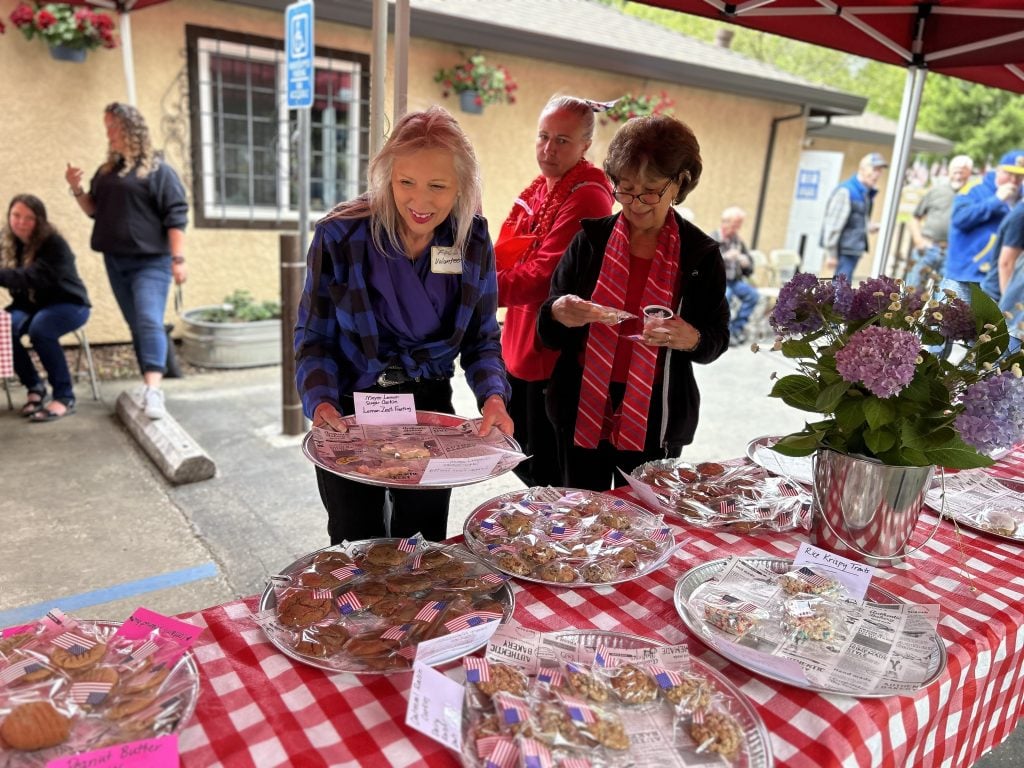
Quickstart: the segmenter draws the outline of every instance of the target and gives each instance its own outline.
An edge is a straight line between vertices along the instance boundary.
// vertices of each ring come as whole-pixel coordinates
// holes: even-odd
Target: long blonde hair
[[[104,173],[112,172],[123,159],[124,164],[118,174],[123,177],[135,169],[137,178],[145,178],[159,163],[159,159],[152,147],[148,127],[144,118],[134,106],[117,102],[113,102],[105,108],[104,113],[112,116],[119,124],[125,137],[126,151],[124,155],[109,149],[107,158],[100,170]]]
[[[31,265],[40,245],[52,235],[56,234],[56,230],[48,221],[46,209],[40,198],[30,194],[19,194],[12,198],[7,211],[7,217],[0,232],[0,268],[26,268]],[[18,241],[9,225],[11,211],[16,203],[21,203],[30,209],[36,218],[35,228],[28,242],[24,244],[21,265],[17,260],[17,249]]]
[[[471,143],[453,116],[446,109],[435,105],[423,111],[408,113],[399,120],[382,149],[368,164],[368,191],[357,199],[338,204],[321,222],[370,216],[371,236],[377,249],[385,253],[385,241],[400,245],[400,217],[391,184],[395,158],[419,151],[439,149],[451,153],[456,174],[458,192],[452,214],[455,232],[455,248],[462,253],[468,240],[474,215],[479,210],[481,191],[478,163]]]

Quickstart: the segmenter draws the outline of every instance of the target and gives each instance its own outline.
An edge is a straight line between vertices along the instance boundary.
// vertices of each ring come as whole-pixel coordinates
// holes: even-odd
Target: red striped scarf
[[[600,323],[592,323],[589,328],[579,406],[574,442],[582,448],[596,448],[601,439],[608,439],[619,450],[643,451],[647,432],[647,419],[660,349],[622,338],[616,328]],[[597,304],[618,309],[623,309],[628,282],[629,248],[627,226],[624,216],[620,215],[608,240],[600,273],[591,300]],[[642,296],[641,306],[652,304],[673,306],[673,293],[678,271],[679,237],[678,225],[670,210],[660,231],[656,251]],[[624,398],[619,413],[613,414],[609,406],[609,391],[617,343],[633,344]]]

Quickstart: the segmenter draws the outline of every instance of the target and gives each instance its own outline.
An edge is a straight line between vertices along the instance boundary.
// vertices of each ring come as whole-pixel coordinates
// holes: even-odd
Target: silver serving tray
[[[332,659],[309,656],[300,653],[286,641],[284,637],[275,632],[269,632],[264,629],[264,633],[275,647],[287,656],[301,663],[331,672],[346,672],[359,675],[399,674],[412,671],[412,667],[397,669],[377,670],[348,666]],[[495,588],[494,592],[487,594],[503,605],[503,617],[499,623],[504,624],[511,620],[515,605],[514,593],[507,582]],[[303,556],[281,571],[281,576],[304,570],[310,566],[315,555],[321,552],[336,547],[326,547]],[[272,609],[276,611],[277,605],[273,582],[268,584],[260,598],[258,609],[261,612]],[[460,653],[437,659],[432,665],[436,666],[461,658],[485,646],[486,641]],[[378,539],[349,542],[346,550],[351,551],[371,543],[385,543],[398,541],[398,539]],[[428,548],[459,549],[458,556],[469,561],[480,561],[472,553],[461,546],[449,546],[428,547]],[[490,567],[486,562],[481,564]]]
[[[710,681],[717,691],[727,702],[728,711],[741,724],[744,734],[744,750],[740,761],[736,764],[745,768],[773,768],[774,761],[769,734],[763,721],[745,694],[741,691],[720,672],[691,654],[689,663]],[[603,645],[612,649],[621,648],[625,649],[659,647],[666,644],[637,635],[599,630],[568,630],[550,633],[556,641],[576,643],[588,649]],[[463,765],[469,768],[478,768],[482,763],[466,750],[469,728],[472,723],[470,717],[463,717]]]
[[[750,441],[746,447],[746,455],[754,463],[772,474],[784,477],[805,485],[813,485],[812,457],[790,457],[775,453],[769,450],[759,450],[763,448],[769,449],[779,440],[781,436],[761,436]]]
[[[180,712],[172,727],[155,729],[141,732],[119,743],[127,743],[135,740],[179,733],[183,730],[194,714],[200,692],[200,678],[194,655],[190,650],[186,650],[169,674],[157,689],[157,693],[172,686],[182,688],[178,696],[183,699]],[[30,752],[6,749],[0,745],[0,766],[8,766],[22,768],[42,768],[50,762],[59,758],[79,754],[80,750],[73,749],[66,743],[51,748]],[[120,627],[124,622],[109,620],[78,620],[79,625],[85,627]],[[103,722],[102,710],[99,714],[84,715],[87,719]],[[77,715],[74,719],[76,723],[83,715]],[[96,749],[98,745],[87,749]]]
[[[511,470],[518,464],[520,459],[512,461],[499,460],[492,472],[467,479],[442,483],[425,483],[397,478],[377,478],[346,469],[319,456],[313,440],[313,433],[309,432],[304,438],[302,444],[302,452],[313,464],[330,473],[364,484],[381,487],[399,487],[405,489],[435,489],[450,488],[470,485],[497,477]],[[417,411],[417,424],[451,427],[458,427],[468,422],[480,421],[459,416],[429,411]],[[521,448],[515,439],[508,435],[502,435],[504,445],[509,451],[522,454]],[[427,459],[411,459],[406,461],[409,465],[425,467]],[[350,415],[343,418],[347,424],[355,424],[355,416]]]
[[[974,518],[957,510],[946,508],[944,512],[945,516],[953,520],[958,524],[989,536],[1018,544],[1024,543],[1024,522],[1018,522],[1014,535],[1006,534],[993,530]],[[991,476],[991,479],[1002,484],[1011,486],[1014,490],[1019,491],[1024,488],[1024,481],[1000,477]],[[941,511],[936,509],[931,502],[926,499],[926,505],[938,515]]]
[[[513,573],[502,568],[487,549],[487,543],[476,537],[470,530],[473,523],[486,517],[503,503],[518,501],[539,488],[529,488],[510,492],[494,497],[478,506],[465,520],[463,533],[466,546],[476,555],[491,567],[516,579],[562,588],[583,588],[609,586],[631,581],[648,574],[663,566],[677,548],[675,534],[670,532],[669,537],[660,545],[658,557],[649,560],[641,570],[629,569],[627,576],[610,581],[594,582],[579,581],[569,582],[560,582],[541,579],[531,575],[522,575]],[[631,514],[639,516],[645,521],[649,520],[653,526],[658,517],[646,509],[627,500],[600,492],[560,487],[553,487],[543,489],[563,493],[579,493],[591,498],[598,497],[618,504]],[[590,561],[580,561],[584,564]]]
[[[749,664],[744,658],[729,652],[728,647],[716,647],[707,642],[707,637],[712,634],[723,637],[727,636],[704,621],[703,617],[690,613],[689,600],[698,588],[711,581],[724,569],[729,560],[724,558],[689,569],[677,582],[674,592],[674,604],[677,612],[688,628],[712,650],[755,674],[800,688],[820,693],[842,694],[860,698],[882,698],[900,694],[876,691],[865,692],[822,687],[811,684],[803,685],[788,678]],[[946,667],[947,655],[941,638],[933,631],[934,651],[930,657],[927,678],[920,683],[918,690],[925,688],[937,679]],[[780,558],[743,558],[756,566],[767,567],[781,574],[791,569],[794,561]],[[869,601],[880,604],[895,604],[903,602],[893,594],[877,586],[869,585],[865,598]]]

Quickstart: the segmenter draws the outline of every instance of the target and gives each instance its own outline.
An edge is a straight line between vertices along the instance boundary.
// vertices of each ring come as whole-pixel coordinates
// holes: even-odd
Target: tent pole
[[[126,12],[119,12],[119,32],[121,40],[123,64],[126,86],[127,103],[136,107],[136,96],[131,29],[130,14]]]
[[[396,0],[395,5],[393,94],[393,121],[397,122],[407,111],[409,41],[410,33],[410,0]]]
[[[388,19],[388,11],[387,0],[373,0],[372,17],[372,53],[370,65],[371,72],[370,95],[369,157],[374,157],[383,146],[385,130],[384,123],[384,99],[387,49]]]
[[[918,115],[927,70],[920,66],[911,66],[907,72],[904,91],[888,175],[881,222],[871,274],[875,277],[885,274],[887,260],[891,248],[904,180],[904,173],[908,164],[911,142]]]

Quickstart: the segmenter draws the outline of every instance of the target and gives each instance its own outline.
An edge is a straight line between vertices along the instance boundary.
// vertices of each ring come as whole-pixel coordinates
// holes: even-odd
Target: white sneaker
[[[147,387],[143,394],[143,405],[145,415],[152,420],[158,420],[163,418],[166,414],[164,398],[164,394],[162,390],[155,388]]]

